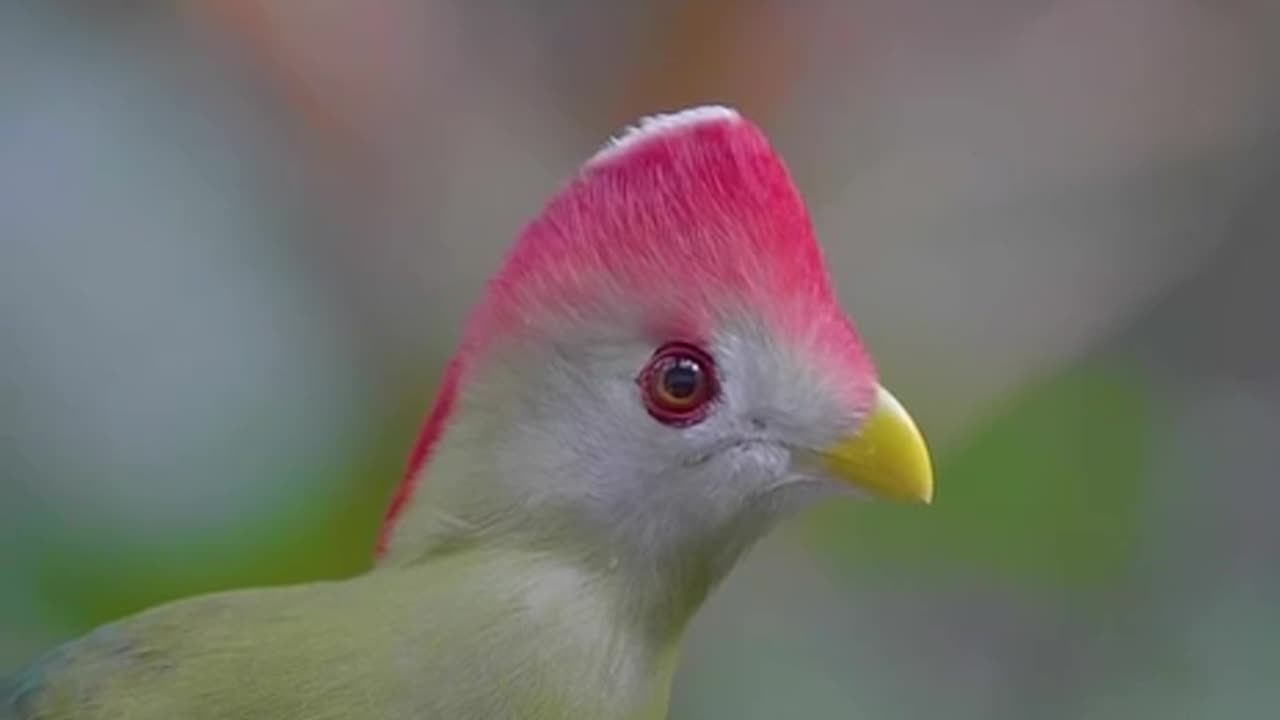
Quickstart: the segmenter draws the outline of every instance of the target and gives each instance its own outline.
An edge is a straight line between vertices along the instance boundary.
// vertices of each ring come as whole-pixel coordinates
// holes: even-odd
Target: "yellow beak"
[[[856,435],[839,441],[823,452],[828,469],[834,476],[861,490],[885,499],[930,503],[933,495],[933,474],[931,462],[924,438],[903,406],[884,388],[880,386],[875,407]]]

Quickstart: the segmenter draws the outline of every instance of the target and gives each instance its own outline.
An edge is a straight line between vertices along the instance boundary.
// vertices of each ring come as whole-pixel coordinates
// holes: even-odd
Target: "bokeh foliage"
[[[1151,439],[1152,402],[1141,375],[1112,365],[1078,366],[1019,391],[965,439],[938,452],[936,502],[926,510],[909,506],[877,504],[831,506],[816,512],[808,527],[815,544],[846,572],[905,571],[913,568],[936,579],[984,577],[990,582],[1024,586],[1030,590],[1083,590],[1105,587],[1126,576],[1135,560],[1138,525],[1142,520],[1140,504],[1153,450]]]

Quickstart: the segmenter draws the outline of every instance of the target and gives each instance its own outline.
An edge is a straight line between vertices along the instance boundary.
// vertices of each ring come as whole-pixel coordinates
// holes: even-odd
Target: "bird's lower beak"
[[[837,478],[852,486],[882,498],[927,503],[931,503],[933,492],[933,475],[930,457],[923,437],[912,419],[900,403],[884,388],[880,386],[875,407],[856,435],[840,440],[823,452],[828,470]]]

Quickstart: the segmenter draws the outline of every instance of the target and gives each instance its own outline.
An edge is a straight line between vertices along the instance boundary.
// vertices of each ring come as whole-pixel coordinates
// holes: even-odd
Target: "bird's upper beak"
[[[883,498],[927,503],[931,502],[933,493],[933,475],[931,461],[924,438],[903,406],[884,387],[879,387],[876,404],[856,435],[840,440],[822,452],[828,468],[834,476],[854,487]]]

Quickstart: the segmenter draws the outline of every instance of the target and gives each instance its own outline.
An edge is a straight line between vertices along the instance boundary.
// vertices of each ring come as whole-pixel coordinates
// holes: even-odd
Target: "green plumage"
[[[223,593],[172,603],[102,628],[53,652],[2,689],[0,717],[6,720],[172,720],[406,718],[663,718],[675,653],[621,619],[610,578],[589,575],[561,562],[531,553],[476,550],[408,569],[381,570],[351,581]]]
[[[162,606],[99,630],[52,653],[0,694],[0,720],[424,720],[656,720],[665,717],[680,637],[697,609],[742,553],[786,515],[852,487],[888,498],[930,501],[933,474],[923,438],[898,401],[882,387],[852,323],[837,308],[799,193],[759,129],[728,109],[713,106],[646,121],[592,160],[523,236],[494,284],[449,375],[389,518],[379,569],[355,580],[215,594]],[[683,393],[691,377],[701,392]]]

